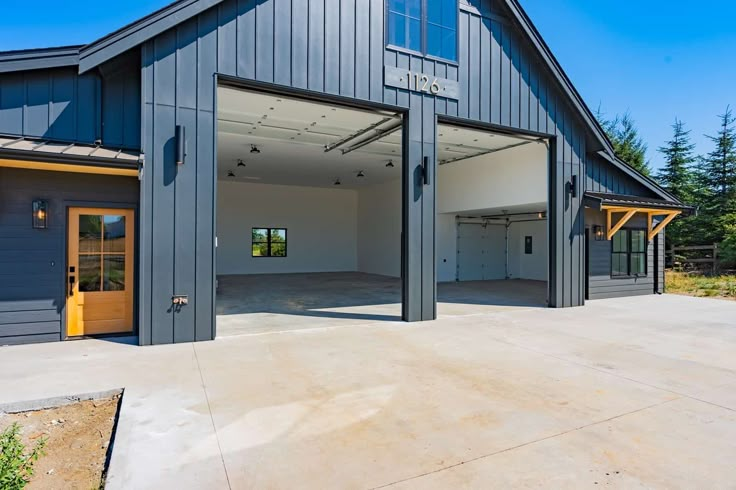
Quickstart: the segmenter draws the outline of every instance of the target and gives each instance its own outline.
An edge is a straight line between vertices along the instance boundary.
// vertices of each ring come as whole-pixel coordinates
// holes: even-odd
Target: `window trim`
[[[445,63],[450,65],[459,66],[459,55],[460,39],[459,35],[460,17],[460,0],[453,0],[455,4],[456,9],[455,30],[455,51],[456,59],[451,59],[427,53],[427,30],[428,21],[427,10],[427,0],[420,0],[421,4],[420,27],[421,46],[419,51],[389,43],[390,34],[389,31],[389,15],[390,11],[389,4],[389,0],[384,2],[384,23],[385,27],[384,32],[384,46],[388,49],[394,51],[411,55],[423,57],[429,60]]]
[[[634,279],[648,277],[649,265],[648,261],[649,249],[649,243],[646,239],[647,230],[644,228],[623,228],[616,233],[626,232],[627,248],[626,254],[627,274],[614,274],[613,265],[613,258],[615,254],[624,254],[624,252],[614,252],[613,248],[614,244],[613,237],[610,241],[610,251],[609,255],[610,259],[610,275],[611,279]],[[633,231],[639,231],[644,233],[645,239],[645,250],[642,252],[632,252],[632,241]],[[643,254],[644,258],[644,273],[631,274],[631,259],[633,254]]]
[[[288,255],[288,230],[284,227],[263,227],[255,226],[251,228],[251,258],[261,259],[262,258],[286,258]],[[271,244],[272,244],[271,237],[271,230],[283,230],[284,234],[284,255],[272,255]],[[268,255],[253,255],[253,244],[267,243]],[[253,230],[267,230],[267,242],[255,242],[253,239]]]

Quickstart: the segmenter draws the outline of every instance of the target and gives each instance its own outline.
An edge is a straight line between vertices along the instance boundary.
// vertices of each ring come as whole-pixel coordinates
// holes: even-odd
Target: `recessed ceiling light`
[[[238,167],[244,167],[246,166],[243,160],[242,159],[238,159],[237,164]]]

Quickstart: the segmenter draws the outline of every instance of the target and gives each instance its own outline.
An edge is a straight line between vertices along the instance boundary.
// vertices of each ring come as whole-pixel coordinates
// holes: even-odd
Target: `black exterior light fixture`
[[[227,176],[233,178],[231,177],[235,177],[235,175],[233,171],[231,170],[229,170],[227,174]]]
[[[32,224],[34,229],[48,229],[48,201],[40,199],[37,199],[32,202]]]
[[[340,186],[341,184],[341,182],[339,178],[337,178],[334,183],[335,186]]]
[[[261,152],[261,151],[255,144],[251,144],[251,148],[250,153],[255,154],[260,154]]]
[[[365,177],[365,175],[363,171],[361,170],[362,171],[358,171],[357,176],[357,178],[361,178]]]
[[[593,225],[593,233],[596,241],[602,241],[604,240],[604,236],[603,229],[601,225]]]
[[[243,160],[242,159],[238,159],[237,164],[238,167],[244,167],[246,166]]]
[[[388,163],[386,163],[385,167],[388,168],[394,168],[395,166],[392,160],[389,160]]]
[[[176,166],[185,164],[186,150],[185,127],[181,125],[177,125],[175,128],[175,148],[176,156],[175,154]]]

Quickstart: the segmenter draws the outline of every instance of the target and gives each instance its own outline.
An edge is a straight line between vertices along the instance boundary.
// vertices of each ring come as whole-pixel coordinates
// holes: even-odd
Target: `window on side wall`
[[[287,257],[287,230],[284,228],[252,228],[252,257]]]
[[[388,18],[387,29],[387,41],[389,46],[406,49],[430,56],[451,61],[457,61],[457,39],[458,5],[457,0],[387,0],[387,14]]]
[[[614,277],[629,277],[646,276],[647,272],[647,241],[646,230],[636,229],[625,229],[617,231],[612,240],[612,260],[611,275]]]

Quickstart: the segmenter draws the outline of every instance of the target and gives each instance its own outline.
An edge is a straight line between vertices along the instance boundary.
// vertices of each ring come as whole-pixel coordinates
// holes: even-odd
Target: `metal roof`
[[[142,161],[142,155],[138,152],[86,144],[55,141],[46,139],[0,135],[0,158],[50,162],[105,166],[110,167],[137,168],[139,161]]]
[[[679,210],[688,215],[694,214],[696,208],[680,203],[667,200],[649,198],[638,196],[603,193],[586,191],[584,194],[584,203],[586,206],[601,210],[603,206],[612,206],[630,208],[673,210]]]

